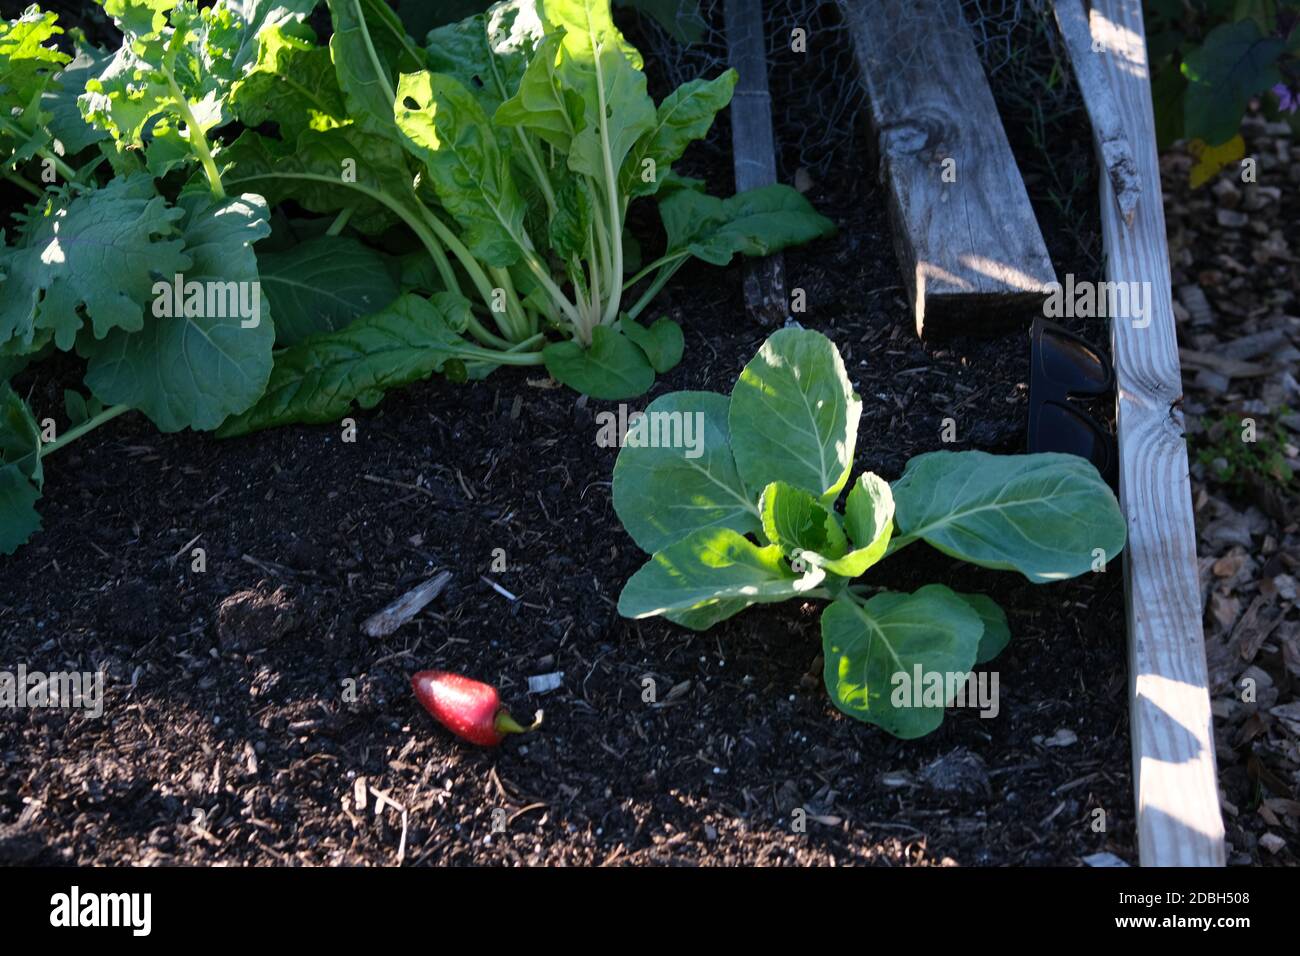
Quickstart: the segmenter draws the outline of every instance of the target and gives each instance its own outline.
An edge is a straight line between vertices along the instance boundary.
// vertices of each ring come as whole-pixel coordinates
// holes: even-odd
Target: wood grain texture
[[[1132,223],[1141,188],[1137,165],[1112,88],[1102,67],[1100,53],[1094,52],[1088,14],[1082,0],[1054,0],[1055,17],[1079,85],[1092,128],[1094,143],[1103,167],[1110,179],[1113,194],[1121,215],[1127,225]]]
[[[761,0],[724,0],[724,25],[729,51],[729,63],[740,74],[730,109],[732,129],[735,186],[737,192],[774,184],[777,180],[776,161]],[[761,260],[745,260],[743,286],[748,312],[762,324],[769,325],[784,322],[789,312],[784,280],[784,256],[777,252]]]
[[[850,26],[879,144],[881,180],[888,183],[895,245],[914,308],[917,331],[921,335],[972,334],[1006,324],[1014,306],[1036,307],[1046,296],[1055,274],[967,25],[957,0],[840,0]]]
[[[1170,275],[1140,0],[1093,0],[1090,30],[1103,48],[1097,59],[1114,91],[1125,134],[1133,147],[1144,197],[1129,228],[1123,223],[1109,178],[1101,177],[1103,233],[1109,281],[1150,282],[1150,310],[1143,319],[1113,318],[1112,327],[1120,453],[1120,501],[1129,529],[1124,561],[1129,635],[1131,731],[1140,859],[1144,866],[1218,866],[1224,864],[1224,835],[1218,793],[1196,556],[1196,541],[1181,406],[1181,378],[1170,289]]]

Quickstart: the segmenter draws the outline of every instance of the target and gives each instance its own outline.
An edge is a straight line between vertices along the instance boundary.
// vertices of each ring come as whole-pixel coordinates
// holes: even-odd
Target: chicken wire
[[[800,166],[822,178],[852,149],[867,104],[854,57],[852,38],[840,11],[840,4],[864,0],[763,0],[774,130],[781,178],[791,180]],[[662,71],[662,78],[673,88],[701,75],[714,76],[726,67],[728,59],[722,0],[683,1],[677,9],[672,27],[663,18],[639,17],[651,69]],[[1015,58],[1017,46],[1025,37],[1018,29],[1028,18],[1039,16],[1038,0],[946,0],[962,6],[987,72],[992,76]],[[804,53],[793,49],[792,38],[796,29],[802,29],[807,44]],[[709,137],[712,146],[720,146],[717,126]]]

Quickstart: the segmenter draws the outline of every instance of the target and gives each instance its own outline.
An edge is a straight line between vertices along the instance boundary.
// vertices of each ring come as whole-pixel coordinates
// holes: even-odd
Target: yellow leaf
[[[1221,170],[1231,164],[1239,161],[1244,157],[1245,151],[1244,141],[1239,134],[1221,145],[1211,146],[1199,139],[1189,141],[1188,150],[1197,161],[1190,172],[1190,184],[1193,189],[1198,188],[1210,180]]]

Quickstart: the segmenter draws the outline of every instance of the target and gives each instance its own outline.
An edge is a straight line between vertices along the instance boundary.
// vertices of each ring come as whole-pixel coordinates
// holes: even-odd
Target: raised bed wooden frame
[[[1129,647],[1130,718],[1139,857],[1143,866],[1223,866],[1224,834],[1218,794],[1187,451],[1183,435],[1181,375],[1171,297],[1171,284],[1141,0],[1093,0],[1090,18],[1095,53],[1114,92],[1122,126],[1136,158],[1141,192],[1131,227],[1124,223],[1109,177],[1101,176],[1101,209],[1107,281],[1149,283],[1151,308],[1143,326],[1125,318],[1112,320],[1112,350],[1117,382],[1116,412],[1120,451],[1120,503],[1129,528],[1124,560]]]

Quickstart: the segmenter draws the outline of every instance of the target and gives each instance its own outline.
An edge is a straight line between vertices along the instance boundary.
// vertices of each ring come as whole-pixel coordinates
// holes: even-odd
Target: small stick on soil
[[[499,594],[512,602],[517,602],[521,599],[506,589],[485,576],[481,576],[481,580],[488,585]]]
[[[443,591],[452,578],[451,571],[442,571],[406,593],[380,611],[366,619],[361,626],[362,632],[371,638],[382,638],[394,633],[397,629],[416,615]]]

